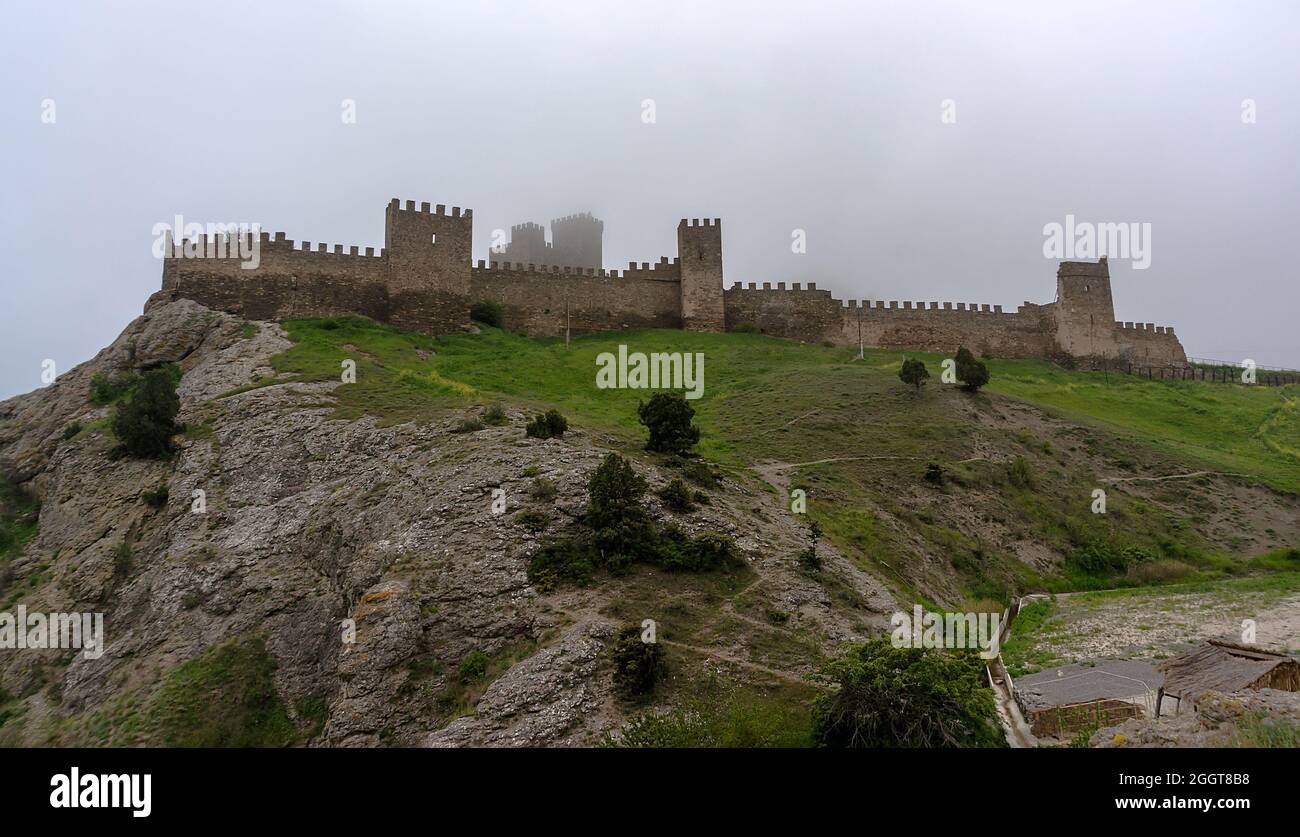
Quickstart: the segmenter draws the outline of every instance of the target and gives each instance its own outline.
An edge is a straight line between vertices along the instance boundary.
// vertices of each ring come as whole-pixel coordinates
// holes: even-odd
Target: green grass
[[[294,743],[299,732],[290,719],[276,691],[272,677],[276,665],[259,637],[226,642],[180,665],[167,674],[149,710],[161,740],[169,746],[186,747],[279,747]]]
[[[1145,381],[1118,374],[1071,372],[1034,360],[991,360],[989,392],[1027,402],[1085,426],[1077,441],[1039,439],[1005,423],[989,393],[967,394],[933,380],[919,393],[897,381],[902,352],[872,350],[859,362],[855,350],[794,343],[754,334],[641,330],[577,337],[567,349],[561,339],[533,339],[485,326],[479,334],[432,337],[407,333],[354,316],[285,323],[294,346],[273,361],[276,369],[302,381],[338,381],[344,358],[356,361],[358,382],[334,388],[339,418],[374,415],[382,422],[427,421],[453,410],[502,403],[534,413],[555,406],[569,418],[573,429],[595,432],[630,453],[647,438],[636,417],[636,406],[650,391],[595,387],[596,356],[626,343],[633,351],[704,352],[704,398],[691,402],[703,434],[696,451],[757,491],[771,491],[747,468],[762,461],[792,463],[790,482],[809,491],[808,513],[843,552],[906,596],[942,571],[919,563],[918,554],[946,555],[964,596],[1001,598],[1045,583],[1013,556],[991,549],[977,530],[945,513],[944,504],[974,503],[976,512],[1067,556],[1097,542],[1141,548],[1164,562],[1180,561],[1202,578],[1222,577],[1232,560],[1194,534],[1197,498],[1191,480],[1168,485],[1188,498],[1186,502],[1152,502],[1126,492],[1123,484],[1108,485],[1108,515],[1091,515],[1089,494],[1098,476],[1071,463],[1068,453],[1079,449],[1115,470],[1162,474],[1209,470],[1248,474],[1279,490],[1300,492],[1300,388],[1248,387],[1210,383]],[[1056,588],[1114,586],[1122,579],[1085,577],[1067,571]],[[921,480],[931,461],[943,468],[947,479],[939,486]],[[938,370],[941,355],[908,353]],[[990,448],[1014,466],[987,461]],[[1266,561],[1251,569],[1270,571]]]

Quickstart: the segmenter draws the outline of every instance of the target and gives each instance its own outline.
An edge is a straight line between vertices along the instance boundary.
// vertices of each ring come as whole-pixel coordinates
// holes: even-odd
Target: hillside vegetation
[[[906,597],[1000,600],[1027,589],[1089,589],[1174,580],[1209,579],[1266,570],[1249,558],[1297,542],[1296,493],[1300,488],[1300,389],[1144,380],[1113,373],[1071,372],[1041,361],[988,359],[992,382],[979,394],[938,383],[941,356],[871,350],[859,361],[855,350],[794,343],[751,334],[702,334],[649,330],[577,337],[568,348],[561,339],[532,339],[485,326],[480,333],[433,338],[398,331],[356,317],[287,322],[293,347],[274,361],[278,371],[308,380],[338,380],[342,357],[357,362],[357,383],[335,389],[340,417],[374,415],[384,422],[430,419],[451,408],[505,402],[530,408],[556,407],[581,427],[607,434],[611,446],[636,451],[644,440],[635,407],[650,391],[595,387],[596,355],[619,350],[705,353],[704,397],[693,402],[702,434],[698,452],[759,491],[807,490],[809,514],[841,549]],[[933,371],[933,379],[917,393],[896,377],[904,357],[920,357]],[[1106,514],[1092,513],[1097,488],[1107,491]]]

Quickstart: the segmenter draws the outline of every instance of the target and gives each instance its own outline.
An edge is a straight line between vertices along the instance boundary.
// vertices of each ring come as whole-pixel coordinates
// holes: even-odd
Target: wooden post
[[[570,336],[571,332],[570,325],[570,314],[569,303],[566,299],[565,308],[565,341],[566,351],[570,345]]]

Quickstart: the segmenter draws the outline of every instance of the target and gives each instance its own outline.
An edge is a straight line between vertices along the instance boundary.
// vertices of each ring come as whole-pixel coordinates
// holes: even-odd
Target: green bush
[[[133,551],[130,545],[125,541],[121,541],[115,549],[113,555],[113,578],[119,582],[128,578],[133,568]]]
[[[90,390],[90,399],[95,405],[103,406],[114,402],[134,389],[139,381],[139,376],[132,372],[126,372],[111,376],[103,372],[99,372],[92,376]]]
[[[487,408],[483,416],[483,422],[488,425],[493,426],[500,426],[506,424],[508,419],[503,408],[499,405],[494,404]]]
[[[62,434],[62,440],[69,440],[79,434],[82,430],[83,426],[80,422],[74,421],[66,426]]]
[[[158,458],[168,455],[172,450],[171,437],[181,429],[174,422],[180,405],[176,387],[179,380],[179,371],[172,368],[158,368],[145,373],[131,394],[116,405],[112,418],[112,428],[125,453],[142,458]]]
[[[695,504],[692,493],[681,478],[677,477],[673,479],[663,488],[658,492],[658,496],[670,510],[680,513],[689,513],[695,509]]]
[[[985,666],[975,652],[942,652],[932,649],[894,648],[888,638],[880,637],[850,647],[822,665],[821,676],[837,688],[815,700],[813,712],[813,736],[819,746],[884,748],[1001,747],[1006,745],[996,713],[993,694],[985,685]]]
[[[482,300],[473,304],[470,310],[471,319],[482,324],[501,329],[504,318],[504,309],[501,303],[494,300]]]
[[[903,383],[915,386],[918,392],[930,375],[923,361],[916,359],[905,359],[900,367],[899,378]]]
[[[704,462],[696,460],[685,461],[681,466],[682,474],[687,480],[707,488],[716,488],[720,481],[715,471]]]
[[[490,661],[489,657],[483,652],[479,650],[473,650],[460,661],[458,672],[462,682],[467,684],[479,681],[486,675]]]
[[[533,534],[538,534],[545,530],[550,524],[550,517],[542,513],[529,510],[519,512],[515,517],[514,521]]]
[[[748,322],[743,322],[733,326],[730,330],[735,333],[743,333],[748,334],[759,333],[759,329],[752,323]]]
[[[166,505],[169,497],[169,486],[165,483],[161,483],[156,487],[142,492],[141,499],[149,506],[156,509],[161,508]]]
[[[529,582],[544,590],[553,588],[562,581],[577,584],[584,584],[590,581],[597,568],[599,557],[594,548],[588,543],[573,539],[556,539],[544,543],[530,559],[527,568]]]
[[[544,439],[555,437],[562,437],[568,428],[567,419],[556,410],[552,409],[538,415],[526,425],[526,436]]]
[[[627,460],[615,453],[609,453],[592,475],[588,485],[589,505],[583,521],[592,529],[594,543],[605,565],[616,570],[625,566],[637,556],[638,551],[654,540],[652,523],[641,501],[648,485]]]
[[[450,432],[458,434],[476,432],[485,429],[485,425],[481,420],[476,417],[470,417],[461,420]]]
[[[674,454],[684,454],[700,439],[700,429],[693,424],[694,410],[681,393],[656,393],[649,401],[637,404],[639,421],[649,430],[649,440],[645,446],[647,450]]]
[[[1031,467],[1025,457],[1017,456],[1007,465],[1007,476],[1010,483],[1018,488],[1031,489],[1035,488],[1035,479]]]
[[[656,643],[643,642],[641,638],[641,626],[630,624],[621,629],[615,640],[613,654],[615,667],[613,678],[616,691],[622,697],[629,700],[639,700],[649,697],[654,691],[664,669],[663,655],[660,646]]]
[[[927,464],[923,479],[936,485],[943,485],[945,478],[945,472],[940,464],[932,462]]]
[[[556,484],[550,479],[543,477],[535,477],[532,482],[529,491],[530,496],[535,500],[541,502],[551,502],[556,498],[558,491]]]

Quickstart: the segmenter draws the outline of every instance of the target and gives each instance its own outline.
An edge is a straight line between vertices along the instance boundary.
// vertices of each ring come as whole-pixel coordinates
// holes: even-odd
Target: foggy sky
[[[384,206],[392,196],[474,209],[474,259],[486,258],[492,229],[589,210],[605,221],[605,267],[676,256],[675,226],[682,217],[723,218],[725,281],[814,281],[841,297],[1016,304],[1053,301],[1056,263],[1043,257],[1043,226],[1055,220],[1151,223],[1151,268],[1111,262],[1117,318],[1174,326],[1190,356],[1300,367],[1293,240],[1300,207],[1300,13],[1294,3],[782,3],[237,3],[8,3],[0,6],[0,103],[5,175],[0,204],[4,304],[0,332],[0,398],[38,387],[45,357],[65,371],[113,340],[161,283],[151,229],[180,212],[187,220],[253,222],[297,240],[382,247]],[[790,252],[795,229],[807,231],[807,254]],[[343,99],[356,100],[356,125],[339,118]],[[1256,101],[1257,123],[1242,123],[1242,100]],[[944,99],[955,101],[956,124],[940,120]],[[40,121],[45,99],[55,102],[56,123]],[[645,99],[654,100],[656,122],[642,122]]]

